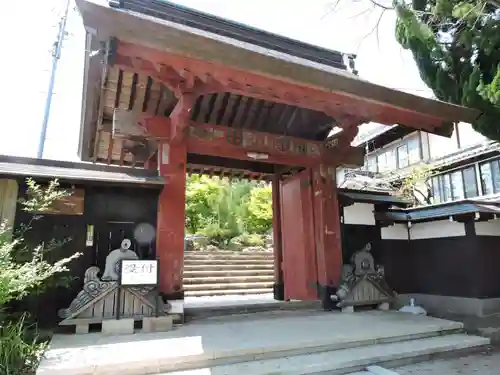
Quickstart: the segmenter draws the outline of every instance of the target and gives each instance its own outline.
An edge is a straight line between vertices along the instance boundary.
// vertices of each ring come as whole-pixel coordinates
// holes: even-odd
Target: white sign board
[[[148,286],[158,285],[158,260],[122,260],[120,275],[120,284],[125,286],[130,285],[128,286],[150,285]]]

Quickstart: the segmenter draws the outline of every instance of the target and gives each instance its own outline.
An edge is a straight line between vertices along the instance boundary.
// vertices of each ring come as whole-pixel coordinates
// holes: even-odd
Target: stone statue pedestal
[[[145,324],[152,327],[168,327],[170,304],[164,302],[158,295],[157,290],[153,287],[120,287],[117,282],[121,259],[139,259],[133,251],[129,250],[130,240],[124,240],[120,249],[116,249],[109,254],[106,260],[106,268],[102,279],[98,278],[99,267],[90,267],[85,273],[84,286],[72,302],[68,308],[60,310],[59,315],[63,320],[58,324],[63,325],[76,325],[76,333],[88,333],[89,324],[101,323],[103,332],[110,334],[124,333],[133,333],[134,322],[149,318],[157,318],[154,323],[149,322]],[[116,319],[118,312],[121,319]],[[159,316],[156,317],[157,307]],[[163,322],[160,318],[166,318]]]

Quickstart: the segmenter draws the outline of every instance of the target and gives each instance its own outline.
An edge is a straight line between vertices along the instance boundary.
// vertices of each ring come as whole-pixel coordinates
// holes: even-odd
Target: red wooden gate
[[[317,300],[317,272],[316,255],[314,239],[314,233],[311,176],[310,170],[306,170],[281,183],[281,212],[283,264],[283,271],[285,300]]]

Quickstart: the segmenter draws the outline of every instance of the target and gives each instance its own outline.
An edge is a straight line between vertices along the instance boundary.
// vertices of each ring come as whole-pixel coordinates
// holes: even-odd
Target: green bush
[[[30,325],[26,323],[27,314],[23,314],[19,320],[13,321],[4,320],[3,326],[0,326],[0,374],[5,375],[24,375],[34,373],[39,362],[47,346],[47,342],[41,339],[36,332],[36,327]]]
[[[58,285],[62,274],[69,270],[66,265],[81,254],[74,254],[69,257],[52,263],[46,260],[46,254],[62,243],[50,240],[48,244],[42,244],[32,247],[25,243],[24,236],[30,229],[30,224],[21,228],[19,232],[13,234],[11,229],[4,223],[0,223],[0,308],[15,300],[20,300],[29,295],[38,294],[51,285]],[[38,339],[36,327],[29,325],[26,320],[27,314],[22,314],[20,318],[12,316],[1,315],[5,311],[0,311],[0,375],[24,375],[36,368],[39,359],[45,347],[44,341]],[[39,214],[50,209],[54,202],[70,194],[60,189],[57,181],[53,181],[46,187],[39,186],[33,180],[27,179],[27,199],[19,201],[25,211],[33,214],[33,220],[43,220]]]
[[[231,243],[236,243],[230,239],[246,234],[265,234],[272,226],[272,196],[270,184],[248,181],[232,181],[195,175],[188,177],[186,193],[186,233],[201,234],[210,238],[215,246],[227,247]],[[263,242],[254,237],[247,246],[262,246]]]
[[[245,233],[232,239],[232,242],[245,246],[263,247],[265,244],[265,240],[263,236],[258,234],[252,233]]]

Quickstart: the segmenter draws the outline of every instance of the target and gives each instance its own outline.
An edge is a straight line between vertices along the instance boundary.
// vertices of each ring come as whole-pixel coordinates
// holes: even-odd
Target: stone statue
[[[146,317],[156,316],[157,312],[161,317],[169,314],[171,306],[168,302],[164,302],[154,287],[149,286],[127,287],[120,287],[118,282],[120,261],[125,259],[134,260],[139,259],[136,253],[130,249],[132,242],[128,239],[123,239],[120,248],[111,251],[106,258],[105,267],[102,279],[98,277],[100,267],[92,266],[86,270],[82,289],[73,300],[68,308],[59,310],[59,316],[64,319],[58,324],[63,325],[76,325],[76,333],[89,333],[89,324],[102,323],[107,320],[116,319],[118,308],[122,318],[127,319],[141,320]],[[117,304],[119,292],[121,297],[121,301],[119,307]]]
[[[367,243],[364,247],[353,254],[350,260],[350,264],[344,265],[342,275],[342,281],[336,293],[332,298],[343,311],[354,311],[354,306],[361,306],[378,305],[379,308],[385,310],[389,308],[389,304],[393,301],[395,295],[393,290],[386,284],[383,266],[376,267],[374,259],[371,253],[371,244]]]
[[[105,268],[102,278],[102,280],[107,281],[117,281],[119,277],[119,268],[121,260],[137,260],[138,258],[137,254],[134,251],[130,250],[131,245],[131,241],[128,239],[123,239],[121,243],[121,247],[110,252],[106,259]]]

